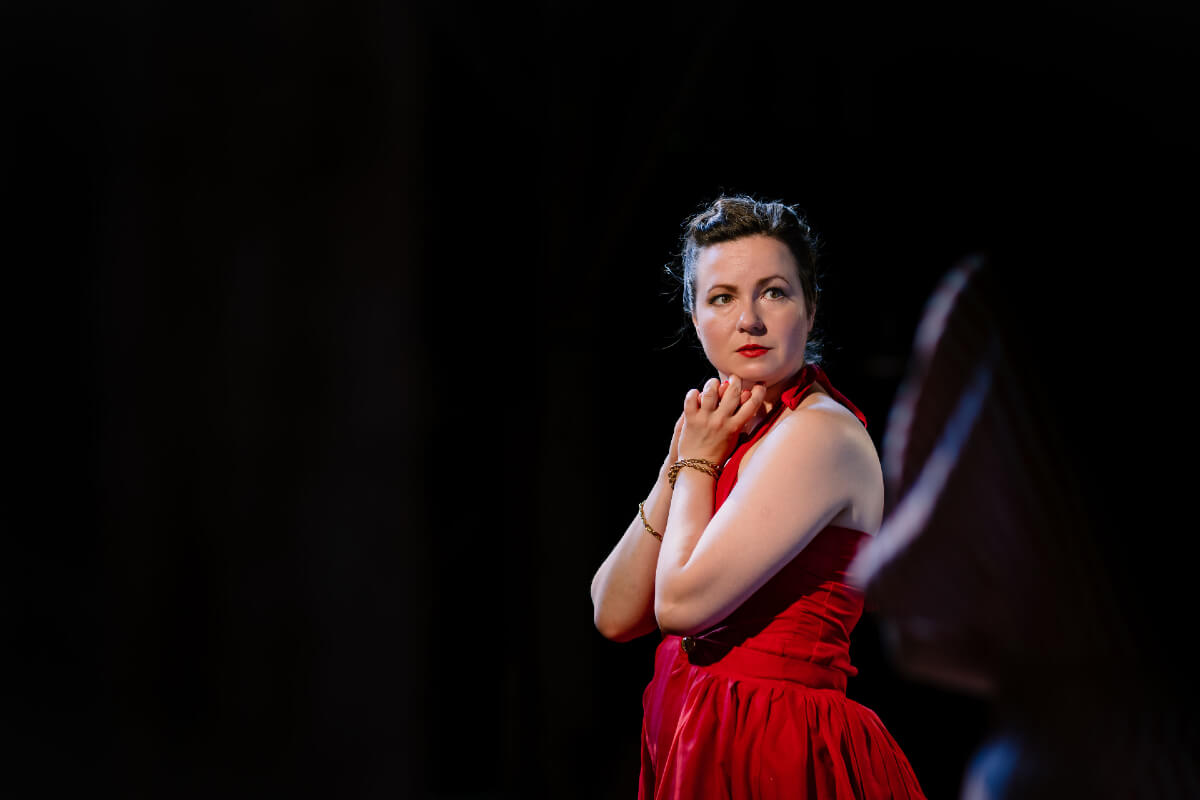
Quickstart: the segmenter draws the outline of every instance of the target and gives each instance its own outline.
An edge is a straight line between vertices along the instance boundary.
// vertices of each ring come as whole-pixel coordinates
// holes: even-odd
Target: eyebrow
[[[775,279],[781,279],[790,286],[790,281],[784,276],[780,274],[776,274],[762,278],[757,282],[755,286],[761,286]],[[706,295],[718,289],[737,291],[737,287],[729,284],[715,284],[706,289]]]

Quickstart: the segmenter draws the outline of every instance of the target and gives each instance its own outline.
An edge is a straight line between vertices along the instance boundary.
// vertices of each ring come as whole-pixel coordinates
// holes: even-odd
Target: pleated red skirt
[[[780,800],[866,798],[924,798],[916,778],[900,748],[873,712],[844,695],[844,673],[814,667],[810,675],[785,664],[788,659],[738,647],[717,649],[727,652],[716,665],[696,666],[682,650],[679,637],[669,636],[658,646],[654,679],[643,694],[642,768],[639,800],[691,799],[696,800]]]

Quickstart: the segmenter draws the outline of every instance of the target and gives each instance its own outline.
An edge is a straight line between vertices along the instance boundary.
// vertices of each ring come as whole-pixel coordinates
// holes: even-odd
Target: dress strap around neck
[[[723,468],[723,473],[736,472],[744,455],[769,429],[784,407],[794,410],[813,388],[818,383],[836,400],[853,413],[865,427],[867,423],[864,414],[833,386],[822,369],[814,364],[806,364],[780,396],[780,400],[749,434],[740,434],[734,450]]]
[[[819,383],[837,401],[848,408],[866,426],[866,420],[863,414],[843,395],[834,388],[823,371],[814,364],[806,364],[780,396],[780,400],[750,434],[741,434],[733,452],[727,461],[717,481],[714,499],[714,510],[718,509],[731,492],[736,482],[741,461],[749,450],[766,432],[781,413],[785,406],[792,409],[796,408],[813,386]]]
[[[834,399],[853,413],[863,426],[867,427],[867,421],[864,414],[844,395],[834,387],[822,369],[815,364],[806,364],[795,384],[782,393],[780,400],[794,410],[813,387],[819,383]]]
[[[752,444],[762,437],[785,407],[795,409],[816,380],[813,371],[814,365],[806,364],[804,368],[795,376],[791,385],[782,392],[780,400],[754,428],[750,433],[744,433],[740,435],[734,451],[727,463],[725,469],[736,469],[742,457]]]

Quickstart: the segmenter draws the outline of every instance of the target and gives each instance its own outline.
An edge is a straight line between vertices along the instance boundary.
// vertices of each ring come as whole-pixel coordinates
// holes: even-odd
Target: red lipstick
[[[754,344],[747,344],[737,350],[738,353],[749,358],[755,358],[763,355],[770,349],[760,345]]]

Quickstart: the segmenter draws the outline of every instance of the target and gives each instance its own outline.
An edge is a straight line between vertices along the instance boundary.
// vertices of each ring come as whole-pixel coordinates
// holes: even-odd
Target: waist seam
[[[736,678],[757,679],[802,686],[814,689],[831,689],[844,692],[849,674],[842,669],[817,663],[810,660],[773,653],[739,645],[723,644],[716,639],[704,637],[680,637],[678,645],[680,649],[677,656],[689,665],[713,674]]]

